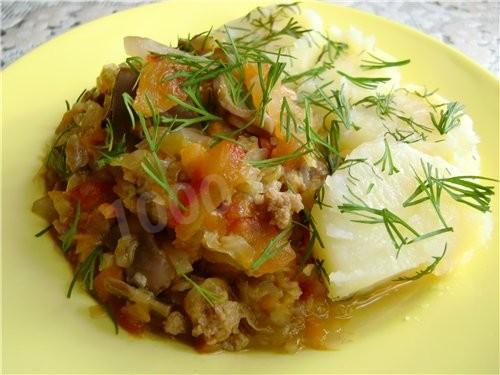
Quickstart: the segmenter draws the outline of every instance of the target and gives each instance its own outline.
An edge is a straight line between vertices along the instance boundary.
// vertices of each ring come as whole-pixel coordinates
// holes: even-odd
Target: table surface
[[[435,37],[457,48],[476,61],[495,75],[500,76],[499,48],[500,44],[500,12],[498,0],[482,1],[475,0],[463,1],[344,1],[330,0],[330,2],[349,6],[370,12],[408,25]],[[129,8],[152,2],[155,0],[137,1],[8,1],[0,1],[2,17],[1,28],[1,63],[2,69],[21,57],[35,47],[72,28],[97,18]]]

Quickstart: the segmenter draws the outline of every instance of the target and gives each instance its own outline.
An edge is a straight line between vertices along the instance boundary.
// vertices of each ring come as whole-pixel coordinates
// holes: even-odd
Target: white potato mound
[[[480,171],[480,159],[477,148],[479,137],[474,131],[472,119],[464,113],[460,118],[460,124],[445,135],[441,135],[433,125],[430,114],[434,114],[437,121],[440,117],[440,111],[445,110],[446,106],[436,107],[449,102],[439,95],[435,94],[422,98],[426,92],[424,88],[416,85],[407,85],[392,92],[392,107],[396,110],[394,115],[382,117],[378,115],[375,107],[368,108],[364,103],[353,107],[352,114],[353,122],[358,126],[359,130],[347,129],[341,129],[340,146],[341,152],[346,155],[362,143],[373,140],[389,132],[398,132],[403,135],[413,134],[408,139],[415,148],[433,156],[439,156],[460,169],[465,174],[477,175]],[[428,130],[424,130],[414,126],[416,133],[408,123],[400,119],[397,115],[412,119],[416,123]],[[412,142],[420,138],[419,132],[425,136],[425,140]]]
[[[281,56],[280,61],[287,63],[286,72],[291,75],[298,74],[315,66],[321,50],[321,43],[322,39],[321,35],[324,31],[323,26],[323,19],[318,13],[310,9],[301,9],[297,6],[291,5],[286,7],[278,6],[259,7],[250,12],[247,16],[234,20],[214,32],[214,36],[218,39],[228,40],[227,32],[233,40],[248,35],[243,41],[246,41],[263,37],[269,32],[269,26],[272,18],[272,29],[274,33],[288,26],[288,22],[295,22],[296,26],[309,31],[304,33],[298,38],[286,35],[282,35],[275,40],[260,47],[262,50],[274,52],[267,56],[273,60],[277,59],[275,54],[279,51],[284,55],[292,56],[291,58]],[[264,22],[264,27],[260,24]]]
[[[360,100],[369,93],[373,93],[373,90],[367,90],[355,85],[348,79],[337,72],[340,71],[352,77],[384,77],[390,79],[386,82],[382,83],[378,85],[376,92],[382,93],[389,92],[399,86],[400,78],[400,69],[396,67],[392,67],[373,70],[365,70],[360,66],[367,63],[362,60],[374,61],[373,56],[389,61],[394,61],[398,59],[376,48],[375,43],[375,38],[372,36],[365,36],[362,32],[352,26],[348,31],[344,32],[332,25],[328,30],[327,35],[330,40],[339,43],[343,43],[348,46],[336,58],[332,48],[328,48],[326,39],[322,37],[321,44],[321,57],[317,64],[326,63],[332,63],[336,69],[328,69],[317,78],[313,79],[307,80],[297,88],[299,93],[313,93],[319,87],[323,87],[326,82],[332,82],[328,86],[324,87],[325,92],[342,88],[346,96],[353,102]]]
[[[278,6],[260,8],[214,32],[215,38],[228,41],[232,39],[241,42],[269,38],[269,32],[283,34],[259,47],[273,60],[281,50],[280,61],[286,62],[284,83],[298,93],[298,105],[304,106],[307,99],[311,103],[313,128],[319,132],[333,121],[339,121],[339,153],[347,160],[366,160],[337,170],[327,178],[324,187],[324,206],[314,205],[312,214],[324,247],[315,242],[314,256],[322,260],[331,282],[331,298],[341,299],[364,292],[402,275],[411,275],[434,264],[433,272],[438,275],[448,271],[488,239],[491,228],[491,216],[454,200],[447,192],[442,192],[440,203],[441,211],[447,226],[453,230],[405,244],[398,251],[384,223],[360,223],[352,220],[371,220],[348,212],[341,212],[339,207],[351,201],[379,211],[375,213],[359,212],[380,219],[380,214],[391,212],[412,228],[416,233],[395,224],[402,235],[410,240],[442,229],[445,225],[429,201],[405,207],[403,203],[410,197],[419,184],[415,174],[424,178],[422,163],[438,170],[441,177],[480,175],[480,160],[477,148],[479,138],[474,130],[472,120],[459,105],[416,85],[401,85],[401,66],[388,66],[369,69],[375,63],[401,61],[409,56],[392,56],[376,47],[374,37],[365,35],[353,26],[345,31],[333,26],[326,28],[321,17],[310,9],[299,9],[296,5]],[[294,36],[280,33],[288,24],[311,30]],[[398,173],[388,167],[382,170],[384,153],[390,153]],[[441,135],[433,121],[433,116],[436,123],[445,118],[446,128]],[[337,104],[322,106],[321,98],[335,98]],[[450,105],[460,109],[451,116],[442,116]],[[385,82],[370,83],[370,78],[388,78]]]
[[[403,246],[398,255],[384,224],[371,224],[352,222],[363,218],[348,212],[342,213],[338,207],[346,203],[348,199],[359,202],[352,194],[358,197],[369,207],[377,209],[387,208],[410,225],[421,235],[431,232],[444,227],[429,201],[404,208],[403,203],[415,190],[418,184],[414,170],[423,178],[421,162],[429,163],[446,176],[463,175],[458,169],[437,156],[430,156],[404,143],[388,142],[394,164],[400,172],[389,175],[388,170],[381,171],[381,164],[374,165],[384,154],[385,147],[383,137],[358,146],[348,155],[347,159],[366,159],[366,163],[357,163],[349,168],[337,170],[333,175],[328,177],[325,183],[324,203],[330,207],[316,205],[313,209],[313,216],[317,224],[319,233],[325,245],[324,249],[316,243],[315,257],[324,260],[324,266],[330,277],[332,297],[336,299],[346,298],[356,293],[367,291],[378,285],[395,278],[402,274],[423,269],[434,262],[435,258],[441,256],[446,244],[447,252],[434,271],[438,275],[447,272],[463,259],[464,254],[480,246],[489,236],[491,229],[491,217],[463,204],[456,202],[443,191],[441,199],[441,210],[448,226],[453,227],[453,231],[438,235]],[[410,239],[415,236],[398,226],[403,234]]]

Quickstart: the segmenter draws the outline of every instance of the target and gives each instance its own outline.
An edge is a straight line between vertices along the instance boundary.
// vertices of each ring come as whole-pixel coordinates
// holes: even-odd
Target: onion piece
[[[53,200],[47,195],[35,201],[32,206],[32,212],[38,215],[46,220],[46,221],[51,222],[57,218],[58,214],[54,207]]]
[[[227,85],[225,79],[221,74],[214,81],[214,87],[215,91],[218,101],[223,108],[232,114],[244,120],[250,120],[256,111],[240,106],[237,106],[233,101],[230,95],[228,86]]]
[[[108,291],[110,293],[116,296],[123,297],[133,302],[144,304],[150,307],[154,311],[160,315],[166,318],[169,316],[171,310],[171,306],[162,303],[155,299],[153,294],[143,290],[135,288],[124,282],[118,279],[114,278],[107,278],[105,282],[105,287]]]
[[[126,53],[130,56],[137,56],[145,58],[151,53],[164,54],[189,55],[183,51],[165,45],[148,38],[139,37],[135,36],[128,36],[124,38],[124,46]]]

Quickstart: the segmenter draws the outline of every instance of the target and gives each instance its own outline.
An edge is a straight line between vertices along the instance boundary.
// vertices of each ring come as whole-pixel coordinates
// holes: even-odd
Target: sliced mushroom
[[[132,129],[132,123],[123,99],[123,94],[127,93],[133,96],[135,90],[134,85],[139,75],[131,69],[121,67],[116,78],[115,85],[113,90],[111,108],[111,121],[113,125],[114,138],[118,140],[120,139]]]
[[[158,248],[153,236],[148,233],[144,233],[138,237],[139,246],[135,250],[133,263],[127,270],[128,281],[132,283],[136,272],[145,276],[147,280],[145,287],[156,295],[169,287],[176,276],[176,272],[174,267],[164,251]]]
[[[135,36],[128,36],[124,38],[124,46],[126,53],[130,56],[138,56],[144,58],[146,58],[151,52],[159,54],[166,54],[168,53],[182,55],[188,55],[187,53],[178,49],[170,47],[160,43],[148,38],[139,37]]]

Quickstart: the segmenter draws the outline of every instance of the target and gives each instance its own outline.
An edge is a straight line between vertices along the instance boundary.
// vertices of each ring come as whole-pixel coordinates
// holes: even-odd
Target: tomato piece
[[[116,318],[118,324],[124,329],[130,333],[135,335],[139,335],[143,333],[145,329],[145,323],[137,320],[125,312],[122,307],[118,312]]]
[[[115,199],[115,195],[110,184],[100,181],[92,179],[88,179],[73,188],[69,191],[69,195],[76,201],[80,201],[80,207],[82,211],[90,211],[102,204],[111,202]]]
[[[185,65],[177,64],[165,58],[159,59],[152,59],[146,63],[141,72],[137,90],[137,94],[134,103],[134,109],[149,118],[152,114],[151,109],[148,103],[148,98],[153,107],[160,112],[166,111],[175,106],[175,102],[168,98],[169,94],[183,101],[187,100],[187,95],[181,87],[182,82],[186,79],[179,77],[171,79],[178,71],[187,71],[188,69]]]

